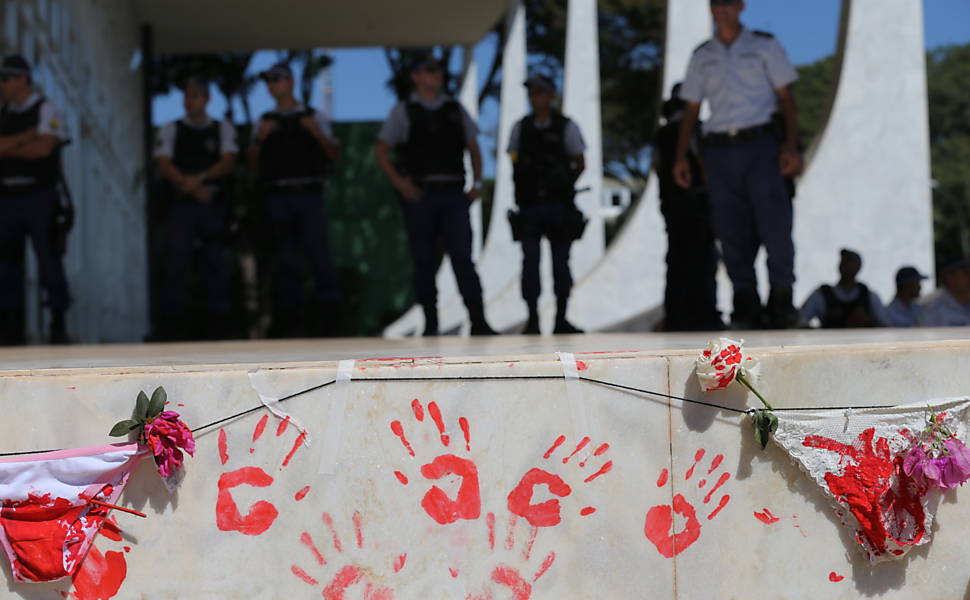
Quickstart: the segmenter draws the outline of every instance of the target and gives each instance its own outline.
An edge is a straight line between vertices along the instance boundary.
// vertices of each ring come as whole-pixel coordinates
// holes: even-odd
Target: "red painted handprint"
[[[644,531],[645,535],[664,557],[670,558],[684,551],[698,539],[701,531],[701,523],[697,516],[696,508],[680,493],[674,495],[670,505],[660,505],[652,507],[646,515]],[[704,490],[709,482],[708,477],[712,476],[722,463],[724,456],[718,453],[712,460],[706,471],[706,475],[698,481],[697,490]],[[730,473],[723,471],[703,497],[703,504],[710,503],[715,494],[731,477]],[[706,451],[700,448],[695,454],[694,462],[684,475],[685,481],[691,481]],[[723,494],[714,509],[707,515],[706,520],[713,520],[730,501],[730,495]],[[663,469],[657,481],[657,487],[664,487],[669,479],[668,469]],[[684,521],[683,530],[674,533],[675,524],[674,514],[681,516]]]
[[[272,526],[278,515],[278,510],[272,503],[262,500],[255,502],[244,516],[241,512],[230,490],[242,486],[262,488],[272,486],[275,479],[261,467],[253,466],[244,466],[222,474],[217,482],[218,490],[216,509],[216,523],[219,530],[226,531],[233,531],[253,536],[261,535]],[[229,460],[228,443],[228,435],[226,429],[220,429],[218,436],[218,450],[221,464],[226,465]],[[291,448],[281,463],[280,470],[289,465],[295,454],[306,438],[306,434],[301,432],[296,438]],[[253,446],[248,450],[251,454],[255,452],[255,444],[262,436],[266,428],[269,415],[263,415],[257,423],[252,435]],[[276,428],[276,437],[282,437],[289,427],[289,419],[283,419]],[[309,490],[309,486],[296,493],[296,501],[302,500]]]
[[[122,532],[113,518],[109,518],[104,523],[95,544],[91,547],[71,579],[73,588],[69,597],[73,600],[109,600],[117,595],[127,576],[127,565],[125,554],[132,549],[126,545],[102,552],[98,546],[103,546],[103,537],[120,545],[123,541]],[[62,593],[63,597],[68,597],[67,593]]]
[[[574,489],[561,476],[550,471],[536,467],[527,472],[508,496],[508,510],[514,514],[523,517],[533,526],[542,527],[554,526],[561,522],[561,509],[559,499],[570,495]],[[590,437],[584,437],[561,461],[562,465],[574,464],[573,477],[585,483],[590,483],[613,469],[613,461],[599,458],[609,450],[609,444],[603,443],[597,446],[590,445]],[[554,469],[556,460],[551,458],[566,440],[566,436],[560,435],[541,458],[548,461],[549,469]],[[533,498],[536,488],[544,485],[554,498],[542,502],[534,503]],[[579,513],[584,516],[594,513],[596,509],[592,507],[583,507]],[[591,460],[595,461],[588,471],[583,471]]]
[[[394,600],[394,588],[372,582],[375,577],[399,572],[406,566],[407,554],[401,554],[387,561],[387,565],[365,567],[353,558],[354,549],[361,550],[365,548],[365,542],[361,512],[355,511],[352,518],[354,536],[352,545],[345,550],[345,546],[330,514],[322,513],[322,521],[326,528],[323,537],[328,538],[327,543],[319,544],[309,532],[303,532],[300,537],[300,543],[307,549],[327,580],[323,585],[322,593],[324,600],[345,600],[347,592],[358,589],[364,600]],[[294,563],[290,569],[292,574],[310,586],[319,586],[322,582]],[[321,551],[321,545],[330,546]]]
[[[487,537],[490,554],[497,555],[497,562],[485,561],[485,564],[493,564],[484,575],[486,582],[479,590],[466,596],[466,600],[492,600],[497,591],[505,594],[498,597],[514,600],[527,600],[532,597],[533,585],[541,579],[553,564],[556,557],[555,552],[549,551],[538,565],[532,563],[533,551],[539,529],[535,526],[528,526],[524,539],[521,533],[522,527],[517,515],[509,515],[504,538],[497,543],[496,518],[494,513],[487,513],[486,518]],[[456,568],[450,569],[452,577],[458,577],[460,571]]]
[[[439,524],[449,524],[461,519],[472,520],[479,518],[481,511],[481,498],[477,466],[470,459],[450,453],[439,455],[420,467],[421,476],[428,480],[439,480],[447,476],[452,476],[460,481],[456,495],[453,499],[436,484],[422,496],[421,505],[427,514]],[[442,448],[450,448],[453,441],[452,436],[445,428],[441,412],[436,402],[432,401],[427,406],[427,415],[436,427],[436,436]],[[403,424],[398,419],[390,423],[390,429],[411,457],[417,458],[417,454],[408,437]],[[458,423],[463,435],[465,453],[470,451],[471,440],[469,423],[465,417],[459,417]],[[411,411],[417,424],[424,423],[426,415],[425,409],[420,400],[414,399],[411,404]],[[394,471],[395,476],[402,485],[408,485],[410,481],[409,477],[400,471]],[[427,440],[429,436],[426,430],[425,435],[420,439]]]

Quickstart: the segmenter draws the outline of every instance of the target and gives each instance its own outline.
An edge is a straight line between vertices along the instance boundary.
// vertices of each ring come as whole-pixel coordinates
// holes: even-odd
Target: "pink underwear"
[[[115,504],[125,485],[132,470],[144,453],[139,453],[137,444],[127,443],[37,454],[0,461],[0,541],[9,561],[15,579],[21,582],[47,582],[71,576],[80,564],[111,509],[91,502],[92,500]]]

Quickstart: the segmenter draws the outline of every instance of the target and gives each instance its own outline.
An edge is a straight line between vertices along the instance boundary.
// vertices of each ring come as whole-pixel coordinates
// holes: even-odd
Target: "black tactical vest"
[[[0,183],[7,178],[15,178],[32,179],[33,183],[28,185],[56,185],[59,179],[60,169],[60,152],[58,147],[47,157],[39,159],[26,159],[5,157],[0,159]],[[46,100],[41,98],[25,111],[21,112],[14,111],[5,106],[0,113],[0,136],[6,136],[18,134],[38,126],[40,119],[40,109]]]
[[[565,145],[565,130],[569,120],[559,112],[552,111],[550,125],[545,128],[536,128],[534,116],[530,115],[522,119],[519,124],[518,155],[514,165],[515,197],[518,204],[557,202],[568,202],[573,198],[575,177],[571,156],[567,153]]]
[[[835,295],[832,286],[824,285],[821,288],[826,304],[825,314],[821,321],[821,327],[826,328],[843,328],[851,326],[875,326],[875,319],[871,312],[870,293],[867,287],[862,283],[858,284],[860,291],[856,298],[848,302],[842,302]],[[848,322],[852,317],[852,324]]]
[[[172,162],[181,172],[191,175],[203,172],[218,162],[221,155],[220,122],[212,121],[209,125],[203,128],[195,128],[178,121],[175,126],[176,130]]]
[[[418,183],[430,175],[452,175],[458,180],[464,180],[464,153],[467,143],[465,136],[461,106],[455,100],[448,100],[435,110],[429,110],[416,101],[407,102],[406,106],[409,122],[409,135],[400,152],[403,172]]]
[[[326,173],[329,161],[319,143],[309,131],[299,123],[303,117],[316,115],[312,108],[304,111],[284,114],[274,110],[264,114],[262,118],[277,121],[277,127],[264,141],[260,150],[260,173],[263,181],[269,183],[289,180],[322,179]]]

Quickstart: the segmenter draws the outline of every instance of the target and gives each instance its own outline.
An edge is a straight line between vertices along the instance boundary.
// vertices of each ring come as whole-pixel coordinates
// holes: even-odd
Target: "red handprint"
[[[98,542],[90,547],[86,555],[71,579],[73,589],[69,596],[74,600],[109,600],[118,593],[127,576],[127,565],[125,554],[131,550],[130,546],[125,545],[120,548],[103,552],[97,547],[102,545],[101,541],[102,537],[117,543],[123,542],[122,532],[113,518],[108,518],[99,533]],[[66,593],[61,594],[67,598]]]
[[[869,428],[859,434],[855,444],[848,445],[820,436],[806,436],[802,446],[827,450],[839,455],[844,466],[842,474],[827,472],[824,477],[830,491],[837,501],[847,506],[858,523],[857,538],[873,556],[879,556],[889,551],[897,555],[905,552],[900,547],[918,544],[925,533],[925,515],[922,504],[922,496],[926,493],[902,469],[903,454],[893,458],[888,439],[881,437],[875,440],[875,428]]]
[[[664,557],[670,558],[684,551],[698,539],[701,531],[701,524],[697,516],[695,506],[686,500],[680,493],[674,495],[670,505],[657,505],[648,510],[645,521],[644,534]],[[724,471],[703,498],[703,503],[708,504],[715,494],[731,477],[730,473]],[[685,481],[689,481],[693,478],[696,468],[705,455],[705,449],[699,449],[695,454],[694,462],[685,474]],[[730,501],[730,495],[723,494],[717,505],[707,516],[707,520],[713,520]],[[707,475],[711,476],[720,466],[725,457],[719,453],[712,460],[707,470]],[[670,478],[667,469],[663,469],[657,481],[657,487],[664,487]],[[684,519],[684,528],[678,532],[673,532],[675,513]],[[709,480],[705,477],[698,481],[697,489],[702,490],[707,486]]]
[[[361,590],[364,600],[394,600],[394,590],[390,587],[376,584],[370,581],[376,570],[370,567],[365,568],[348,556],[354,553],[353,548],[363,549],[365,545],[361,512],[355,511],[352,518],[354,535],[354,546],[346,550],[332,518],[329,513],[323,513],[322,520],[326,527],[329,540],[335,554],[330,554],[329,561],[309,532],[303,532],[300,537],[300,543],[308,549],[318,566],[324,568],[324,576],[330,579],[323,585],[322,596],[327,600],[344,600],[347,592],[354,588]],[[382,570],[398,574],[405,566],[408,555],[400,554],[377,569],[379,575]],[[320,581],[295,563],[290,569],[292,574],[309,585],[314,586],[320,585]],[[343,565],[332,564],[335,558]]]
[[[556,556],[554,551],[548,552],[538,566],[530,566],[536,539],[539,529],[533,525],[528,527],[528,532],[524,539],[516,531],[520,528],[517,515],[509,515],[504,542],[496,545],[496,519],[494,513],[487,513],[486,522],[489,549],[491,553],[502,555],[497,563],[485,562],[493,565],[478,576],[486,581],[480,593],[469,593],[465,600],[492,600],[494,590],[506,590],[510,595],[504,596],[514,600],[528,600],[532,595],[533,585],[543,577],[555,561]],[[450,569],[452,577],[459,577],[459,568]]]
[[[524,475],[508,497],[508,509],[514,514],[523,517],[533,526],[542,527],[554,526],[561,522],[561,509],[559,499],[569,496],[573,490],[562,477],[544,469],[532,468]],[[561,459],[563,466],[572,462],[579,469],[584,469],[590,459],[598,458],[610,449],[606,442],[595,447],[590,446],[590,437],[584,437],[569,454]],[[600,464],[596,471],[585,477],[584,471],[577,474],[577,478],[582,478],[583,483],[589,483],[612,470],[613,462],[608,460]],[[534,490],[540,486],[545,486],[554,498],[543,502],[533,503]],[[560,446],[566,441],[566,436],[560,435],[541,458],[548,461]],[[592,507],[584,507],[579,513],[584,516],[594,513],[596,509]]]
[[[451,474],[461,481],[455,498],[450,497],[436,484],[422,497],[421,504],[427,514],[439,524],[449,524],[461,519],[472,520],[479,518],[481,511],[481,498],[477,466],[469,459],[449,453],[440,455],[420,467],[420,474],[427,480],[438,480]],[[427,411],[437,430],[437,436],[442,447],[449,448],[452,441],[450,433],[446,431],[440,410],[436,402],[432,401],[427,405]],[[401,421],[396,420],[390,423],[391,430],[411,457],[417,457],[414,449],[409,441]],[[414,418],[419,424],[425,420],[425,411],[422,404],[417,398],[410,403]],[[467,419],[460,417],[458,423],[463,434],[466,452],[470,451],[470,428]],[[402,485],[408,485],[410,480],[402,471],[395,471],[395,476]]]
[[[278,510],[272,503],[262,500],[255,502],[244,516],[241,512],[230,490],[243,485],[260,488],[272,486],[275,480],[263,468],[256,466],[245,466],[222,474],[217,482],[218,492],[216,507],[216,523],[219,530],[232,531],[254,536],[261,535],[272,526],[278,515]],[[229,460],[227,430],[219,429],[218,448],[221,463],[225,465]],[[301,432],[296,438],[289,452],[282,460],[280,471],[288,465],[306,438],[306,434]],[[258,441],[265,431],[269,415],[263,415],[257,423],[252,436],[253,445]],[[288,430],[289,420],[284,418],[276,428],[276,437],[280,437]],[[296,501],[302,500],[310,489],[307,487],[296,493]],[[255,447],[251,446],[249,452],[254,453]]]

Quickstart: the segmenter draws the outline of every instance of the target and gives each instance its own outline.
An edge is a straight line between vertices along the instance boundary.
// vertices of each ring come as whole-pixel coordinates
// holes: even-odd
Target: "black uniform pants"
[[[483,303],[481,283],[472,260],[472,233],[469,212],[469,199],[460,186],[451,188],[427,189],[419,202],[401,201],[402,209],[408,233],[414,265],[414,285],[418,304],[434,307],[437,301],[436,276],[438,264],[436,249],[439,239],[443,240],[445,249],[450,259],[461,295],[467,308],[471,311],[480,311]]]
[[[541,239],[544,235],[549,240],[552,260],[554,291],[557,298],[563,301],[569,297],[573,283],[569,266],[569,258],[572,241],[565,231],[568,212],[573,206],[557,203],[522,204],[519,209],[520,221],[520,238],[522,246],[523,258],[521,281],[521,289],[523,297],[527,302],[532,303],[537,301],[541,293],[540,261],[541,253]]]
[[[70,301],[68,286],[61,258],[52,245],[52,227],[59,200],[58,191],[52,186],[43,186],[21,191],[7,189],[0,196],[0,311],[24,311],[23,268],[23,247],[25,239],[29,238],[36,256],[41,286],[46,294],[46,302],[52,312],[63,312],[68,308]]]

